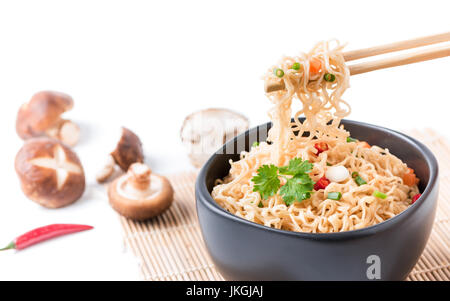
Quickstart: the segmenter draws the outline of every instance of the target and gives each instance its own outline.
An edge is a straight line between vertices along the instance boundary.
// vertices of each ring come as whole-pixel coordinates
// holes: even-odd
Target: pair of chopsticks
[[[387,58],[366,62],[359,63],[348,66],[351,75],[359,74],[381,69],[399,66],[440,58],[450,56],[450,43],[432,48],[424,49]],[[384,45],[350,51],[343,53],[344,58],[346,62],[388,53],[421,47],[450,41],[450,32],[445,33],[392,43]],[[271,92],[284,89],[284,84],[275,86],[266,84],[265,87],[266,92]]]

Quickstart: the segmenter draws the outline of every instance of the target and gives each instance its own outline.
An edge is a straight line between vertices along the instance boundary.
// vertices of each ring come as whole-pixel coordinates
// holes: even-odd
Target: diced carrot
[[[316,58],[312,58],[310,61],[310,75],[317,74],[321,71],[322,67],[322,64],[320,60]]]
[[[414,174],[413,174],[408,173],[403,176],[403,183],[406,185],[411,186],[415,185],[415,182],[416,178]]]
[[[358,143],[360,144],[359,145],[364,148],[370,148],[371,147],[370,144],[369,145],[366,141],[362,141]]]
[[[416,185],[419,183],[419,179],[416,176],[413,169],[409,168],[408,167],[408,171],[403,175],[403,182],[405,185],[412,186]]]

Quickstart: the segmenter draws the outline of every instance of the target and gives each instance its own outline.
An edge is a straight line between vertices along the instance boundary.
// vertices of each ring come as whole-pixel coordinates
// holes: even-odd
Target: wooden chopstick
[[[416,52],[404,54],[384,59],[354,64],[349,66],[350,75],[354,75],[381,69],[409,64],[450,56],[450,45],[439,46],[435,48],[424,49]],[[444,42],[450,42],[450,32],[449,32],[439,34],[408,40],[392,43],[374,47],[351,51],[343,53],[346,62],[368,57],[399,51],[421,47]],[[284,81],[280,80],[266,80],[264,88],[266,93],[268,93],[285,89]]]
[[[350,51],[343,53],[345,61],[350,61],[368,57],[409,49],[440,43],[450,41],[450,32],[444,33],[422,37],[409,40],[406,40],[383,45],[362,49]]]
[[[372,61],[356,64],[348,66],[349,67],[350,75],[354,75],[372,71],[387,68],[409,64],[430,60],[445,57],[450,56],[450,45],[445,45],[439,47],[417,51],[418,52],[408,53],[392,57],[379,60]]]

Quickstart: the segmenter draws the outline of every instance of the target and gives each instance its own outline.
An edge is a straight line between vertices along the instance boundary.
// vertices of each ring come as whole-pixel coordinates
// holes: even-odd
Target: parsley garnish
[[[295,201],[300,202],[311,197],[311,193],[315,184],[307,174],[298,174],[287,180],[286,184],[280,189],[280,193],[283,197],[284,202],[289,206]]]
[[[274,195],[279,191],[283,198],[283,200],[288,206],[295,202],[295,201],[300,202],[311,197],[311,193],[313,190],[314,183],[307,173],[311,171],[313,164],[308,162],[307,160],[303,161],[299,158],[295,158],[290,160],[287,166],[277,167],[274,165],[262,165],[257,171],[258,174],[252,178],[254,185],[253,191],[260,193],[262,200]],[[286,184],[280,188],[280,177],[286,178]]]
[[[274,165],[263,165],[257,170],[258,174],[251,179],[255,183],[253,191],[258,191],[263,199],[274,195],[278,190],[280,186],[280,181],[278,177],[278,168]]]
[[[286,175],[290,175],[294,176],[300,174],[305,174],[311,171],[313,164],[308,162],[307,160],[303,161],[299,158],[294,158],[289,161],[288,166],[279,167],[279,170],[280,174]]]

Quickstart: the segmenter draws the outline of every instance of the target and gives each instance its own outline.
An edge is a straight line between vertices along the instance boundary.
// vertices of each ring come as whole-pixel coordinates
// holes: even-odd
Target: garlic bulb
[[[330,180],[332,182],[341,182],[347,179],[350,175],[348,170],[343,166],[333,166],[328,168],[325,174],[326,178]]]

